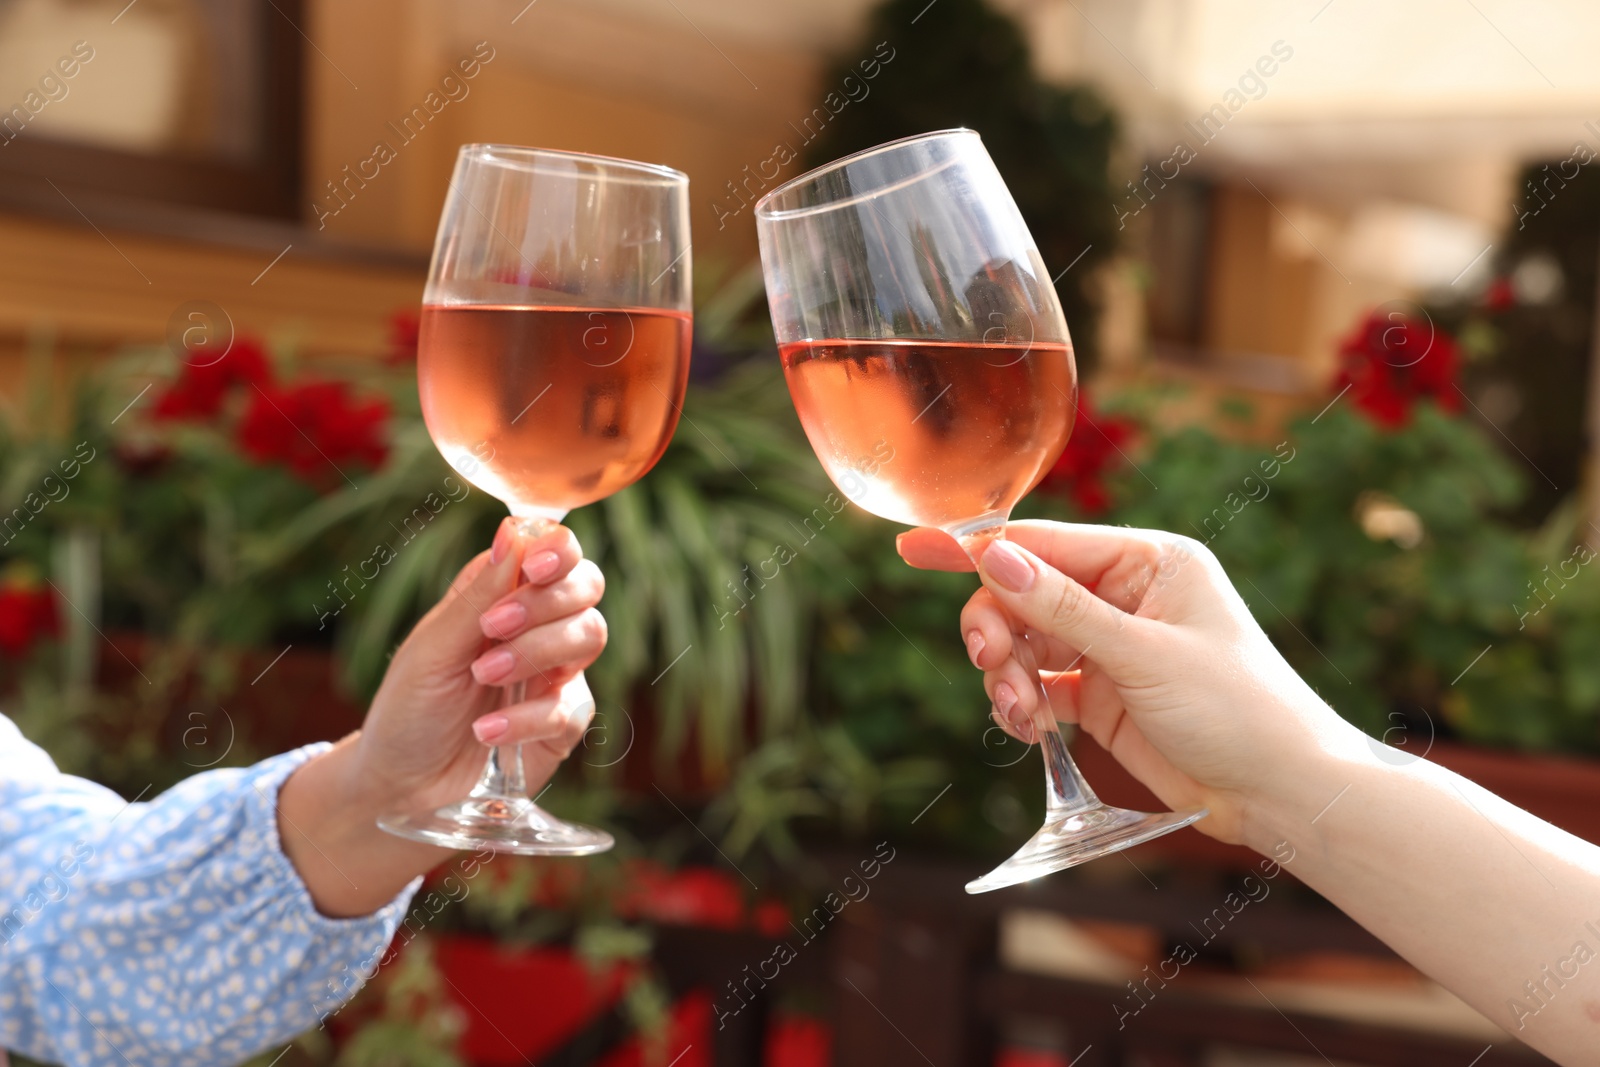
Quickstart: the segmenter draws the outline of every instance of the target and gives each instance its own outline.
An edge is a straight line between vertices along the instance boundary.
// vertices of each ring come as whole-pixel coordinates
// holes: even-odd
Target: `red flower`
[[[34,588],[17,583],[12,583],[0,588],[0,653],[15,659],[22,659],[38,638],[57,635],[61,627],[52,590],[47,587]]]
[[[418,352],[420,329],[420,311],[412,308],[404,308],[394,312],[390,317],[389,324],[390,351],[386,361],[396,365],[416,362]]]
[[[320,487],[343,480],[342,467],[352,463],[376,470],[388,456],[383,430],[389,414],[388,404],[381,399],[359,402],[353,400],[345,382],[313,381],[291,386],[258,386],[238,428],[238,443],[247,456],[262,464],[282,463],[300,477]]]
[[[773,899],[758,902],[751,911],[751,922],[755,929],[766,936],[775,938],[787,930],[791,921],[789,908],[780,901]]]
[[[1125,459],[1124,446],[1130,443],[1137,428],[1132,420],[1119,416],[1096,413],[1080,389],[1074,429],[1062,454],[1041,482],[1043,488],[1069,499],[1085,514],[1093,516],[1103,514],[1112,505],[1112,498],[1102,479]]]
[[[119,467],[133,478],[143,477],[159,472],[173,456],[173,450],[167,446],[138,438],[116,442],[113,446],[113,456]]]
[[[529,891],[529,901],[539,907],[551,910],[568,909],[593,895],[585,872],[593,868],[543,859],[535,859],[527,863],[534,875]],[[492,884],[500,888],[512,883],[518,874],[518,869],[508,862],[487,868]]]
[[[153,416],[159,420],[206,420],[218,415],[230,390],[236,385],[265,384],[271,380],[271,367],[264,346],[255,338],[238,337],[222,356],[209,363],[184,363],[178,376],[157,399]]]
[[[728,875],[714,868],[694,867],[669,870],[651,862],[642,860],[628,865],[628,886],[615,903],[617,914],[643,917],[659,922],[730,929],[740,928],[745,918],[745,901],[740,886]]]
[[[1503,311],[1515,306],[1516,302],[1515,288],[1509,278],[1503,277],[1498,277],[1491,282],[1484,292],[1482,298],[1482,303],[1487,310],[1495,312]]]
[[[1380,425],[1395,429],[1405,424],[1418,400],[1431,399],[1447,412],[1459,410],[1461,397],[1455,383],[1461,359],[1454,340],[1427,321],[1422,322],[1396,313],[1381,314],[1374,311],[1340,347],[1341,369],[1334,383],[1335,391],[1349,390],[1354,403]]]
[[[817,1019],[795,1014],[780,1015],[769,1024],[766,1048],[766,1063],[772,1067],[822,1067],[833,1062],[832,1056],[833,1032],[829,1025]],[[997,1057],[996,1064],[1003,1062]]]

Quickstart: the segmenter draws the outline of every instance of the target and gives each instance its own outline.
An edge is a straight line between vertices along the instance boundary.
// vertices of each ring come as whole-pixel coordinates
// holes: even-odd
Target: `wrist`
[[[1318,831],[1318,822],[1344,798],[1348,790],[1378,763],[1369,737],[1318,700],[1314,715],[1288,710],[1284,721],[1305,723],[1309,728],[1277,749],[1284,754],[1273,760],[1254,788],[1244,793],[1240,807],[1240,831],[1243,844],[1269,857],[1282,853],[1286,842],[1290,847],[1308,842]]]
[[[399,838],[379,830],[375,822],[392,804],[380,780],[361,770],[359,735],[355,733],[301,766],[281,785],[278,801],[279,836],[284,854],[295,867],[320,913],[334,918],[367,915],[392,900],[413,879],[449,857],[449,851]]]

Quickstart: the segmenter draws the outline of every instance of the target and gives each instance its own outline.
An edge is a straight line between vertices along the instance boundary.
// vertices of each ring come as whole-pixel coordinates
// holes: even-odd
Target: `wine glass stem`
[[[518,800],[527,798],[528,791],[520,744],[491,746],[484,770],[470,794],[472,797]],[[524,695],[524,683],[519,681],[502,688],[501,708],[506,708],[522,702]]]
[[[490,749],[484,770],[469,796],[475,798],[511,801],[528,800],[528,790],[520,744],[495,746]],[[537,537],[559,523],[566,512],[531,508],[515,513],[522,538]],[[525,697],[525,682],[517,681],[503,687],[500,707],[504,709],[521,703]],[[520,568],[516,576],[517,587],[526,583]]]
[[[1025,625],[1015,618],[1008,616],[1012,634],[1012,654],[1034,691],[1036,698],[1032,722],[1044,758],[1047,792],[1047,812],[1052,817],[1069,815],[1101,806],[1100,802],[1072,760],[1052,710],[1048,693],[1039,672],[1034,642]],[[975,565],[992,542],[1005,537],[1005,516],[1001,516],[974,529],[972,523],[952,532]]]
[[[1044,759],[1047,790],[1047,810],[1052,814],[1068,814],[1099,806],[1100,802],[1073,761],[1050,706],[1049,698],[1038,669],[1032,641],[1023,626],[1012,619],[1013,655],[1034,688],[1038,701],[1032,720]]]

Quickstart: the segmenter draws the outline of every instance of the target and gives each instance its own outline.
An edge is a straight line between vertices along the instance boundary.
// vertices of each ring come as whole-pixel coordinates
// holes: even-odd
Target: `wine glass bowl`
[[[824,468],[836,484],[853,475],[865,486],[852,496],[861,507],[891,521],[944,528],[1007,513],[1060,456],[1073,423],[1075,374],[1070,345],[1057,342],[988,345],[937,341],[824,340],[789,343],[779,348],[785,375],[804,429]],[[976,419],[958,409],[981,396],[991,419]],[[869,462],[880,440],[890,444],[893,458],[877,464]]]
[[[780,186],[758,201],[755,214],[771,314],[785,376],[805,433],[830,477],[866,510],[893,521],[941,528],[956,538],[975,562],[1004,529],[1010,510],[1047,472],[1065,447],[1076,410],[1076,371],[1067,326],[1051,279],[1015,203],[975,132],[950,130],[906,138],[835,161]],[[1144,814],[1100,803],[1072,763],[1049,708],[1026,631],[1014,626],[1014,654],[1040,695],[1034,725],[1045,759],[1048,789],[1045,826],[1008,861],[966,887],[970,893],[1000,888],[1146,841],[1203,817],[1203,812]]]
[[[577,153],[499,145],[465,145],[460,151],[441,218],[423,302],[419,337],[418,382],[423,415],[431,437],[450,466],[477,487],[503,501],[529,534],[559,522],[572,509],[604,498],[641,478],[662,456],[675,429],[686,389],[691,337],[689,229],[686,176],[668,167]],[[381,828],[405,837],[454,848],[487,847],[524,854],[583,855],[612,847],[610,833],[550,817],[529,795],[519,746],[491,747],[484,774],[467,798],[434,810],[399,813],[379,819]],[[505,686],[504,705],[522,702],[523,683]],[[568,715],[590,715],[590,707],[568,707]]]
[[[572,509],[599,500],[634,482],[660,459],[673,433],[686,384],[691,325],[688,313],[648,309],[604,309],[549,306],[433,305],[424,308],[419,336],[418,374],[424,419],[436,444],[465,478],[507,504],[514,515],[559,517]]]

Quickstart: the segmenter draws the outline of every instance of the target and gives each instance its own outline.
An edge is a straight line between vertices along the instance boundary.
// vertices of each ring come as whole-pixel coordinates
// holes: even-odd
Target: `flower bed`
[[[611,648],[591,672],[602,717],[556,784],[556,809],[618,830],[616,854],[556,869],[507,860],[413,952],[350,1011],[346,1041],[451,1048],[485,1038],[443,979],[482,936],[577,954],[582,967],[632,975],[621,1002],[629,1019],[662,1027],[675,1012],[648,963],[659,923],[758,933],[813,905],[800,890],[757,896],[723,869],[729,858],[761,886],[791,886],[811,842],[862,841],[881,830],[922,848],[992,859],[1037,823],[1037,763],[1016,744],[997,749],[955,623],[972,578],[910,571],[894,556],[892,527],[845,508],[802,540],[794,530],[832,491],[806,448],[770,359],[759,356],[691,388],[693,420],[648,479],[570,521],[610,579]],[[296,370],[292,359],[246,342],[212,367],[180,367],[150,401],[113,420],[164,354],[137,353],[89,380],[67,406],[2,426],[5,485],[41,487],[26,522],[0,548],[0,681],[11,713],[70,770],[135,790],[351,728],[396,639],[490,535],[502,509],[447,469],[425,436],[408,360]],[[1023,509],[1034,515],[1158,526],[1195,535],[1216,552],[1281,650],[1340,712],[1406,757],[1424,751],[1585,836],[1594,776],[1579,757],[1600,748],[1600,602],[1569,511],[1530,531],[1504,518],[1523,490],[1521,473],[1452,397],[1460,354],[1444,339],[1386,319],[1363,322],[1343,348],[1340,379],[1297,420],[1264,439],[1250,413],[1224,405],[1207,426],[1169,426],[1169,397],[1157,388],[1083,399],[1070,448]],[[1087,777],[1110,801],[1149,806],[1116,766],[1083,749]],[[1192,831],[1160,842],[1173,856],[1228,860]],[[1565,753],[1570,758],[1484,756],[1485,745]],[[775,578],[759,571],[780,543],[795,557]]]

